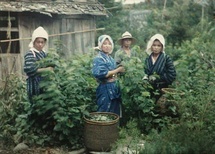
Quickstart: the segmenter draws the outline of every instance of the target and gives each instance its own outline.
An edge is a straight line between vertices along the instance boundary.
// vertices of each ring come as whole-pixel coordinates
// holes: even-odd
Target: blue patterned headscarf
[[[114,44],[112,38],[108,35],[101,35],[98,39],[98,46],[101,51],[101,49],[102,45],[107,38],[110,42],[112,46],[112,49],[109,54],[111,54],[114,48]]]

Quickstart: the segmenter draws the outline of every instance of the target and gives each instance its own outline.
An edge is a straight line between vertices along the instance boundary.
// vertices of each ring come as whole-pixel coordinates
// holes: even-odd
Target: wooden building
[[[29,50],[28,45],[30,41],[33,30],[39,26],[43,26],[49,34],[48,48],[55,48],[56,41],[61,42],[63,48],[61,48],[67,57],[70,56],[76,52],[81,53],[85,53],[94,46],[96,29],[95,16],[107,16],[104,6],[96,0],[0,0],[0,80],[4,79],[8,74],[13,73],[23,74],[24,54]]]

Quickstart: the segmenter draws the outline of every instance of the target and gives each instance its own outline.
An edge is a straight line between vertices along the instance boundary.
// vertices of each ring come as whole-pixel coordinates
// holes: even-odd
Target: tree
[[[104,4],[105,7],[107,11],[108,15],[107,17],[98,17],[96,21],[97,23],[97,27],[103,27],[106,29],[103,31],[99,31],[97,34],[97,39],[100,35],[105,34],[110,35],[115,43],[117,40],[126,29],[125,23],[126,17],[126,11],[124,11],[122,7],[122,3],[120,2],[114,2],[114,0],[107,0],[109,1],[103,0],[99,0],[100,3]]]

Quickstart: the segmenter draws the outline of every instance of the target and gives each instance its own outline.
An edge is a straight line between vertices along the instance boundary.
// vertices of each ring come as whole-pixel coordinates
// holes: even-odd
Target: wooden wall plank
[[[68,57],[72,54],[70,50],[71,50],[71,47],[69,35],[62,35],[61,38],[61,42],[63,46],[63,50],[65,58],[66,57]],[[67,20],[68,19],[64,18],[60,21],[62,21],[61,24],[61,31],[59,32],[64,33],[71,31],[71,29],[68,29],[67,25],[68,23],[67,24]]]
[[[75,42],[75,53],[83,53],[82,48],[82,39],[83,33],[76,33],[78,34],[74,34],[75,40],[74,38]],[[82,21],[84,20],[78,20],[77,18],[76,23],[74,23],[74,31],[82,31],[83,29],[83,25]]]
[[[83,42],[82,47],[83,53],[87,53],[91,44],[90,33],[92,32],[84,32],[82,37],[83,39],[82,38]],[[90,21],[92,20],[84,20],[82,21],[83,27],[84,30],[91,29],[92,28],[90,24]]]
[[[57,34],[61,33],[61,19],[55,19],[57,20],[53,20],[51,25],[47,28],[50,36],[52,34]],[[52,37],[49,37],[48,45],[49,47],[48,52],[53,49],[54,50],[56,50],[57,47],[56,44],[58,42],[62,39],[61,38],[60,36],[56,36]]]
[[[69,56],[73,56],[71,55],[74,54],[75,48],[75,44],[73,39],[73,35],[75,34],[70,34],[66,36],[67,40],[65,43],[66,43],[67,50],[68,50],[67,52]],[[66,19],[66,26],[67,32],[74,32],[74,28],[75,20],[73,19]]]
[[[36,13],[18,13],[18,22],[19,38],[21,38],[20,43],[20,54],[11,56],[3,59],[0,56],[0,78],[10,71],[12,67],[13,61],[15,61],[16,65],[14,68],[19,74],[24,74],[23,68],[24,60],[24,56],[29,49],[28,45],[29,45],[33,31],[39,26],[43,26],[47,31],[49,35],[70,32],[82,31],[96,28],[95,19],[91,16],[85,16],[87,15],[79,16],[62,16],[64,15],[59,16],[55,17],[51,17]],[[87,32],[72,34],[56,36],[50,37],[47,45],[45,49],[46,51],[51,48],[56,48],[55,44],[56,40],[60,41],[63,45],[62,50],[65,56],[63,57],[69,57],[76,53],[87,53],[94,46],[95,38],[95,31]],[[30,38],[28,39],[21,39],[23,38]]]
[[[97,31],[94,31],[90,33],[90,36],[91,40],[90,38],[91,42],[91,47],[94,47],[98,45],[95,45],[95,41],[96,37],[95,39]],[[95,18],[92,18],[90,22],[91,28],[92,29],[96,29],[96,22]]]
[[[21,62],[20,54],[0,54],[0,80],[5,80],[8,75],[12,73],[15,74],[19,75],[20,77],[22,76],[21,69],[22,69]]]
[[[76,43],[78,43],[75,39],[75,34],[72,34],[71,37],[71,41],[72,47],[71,45],[71,50],[73,54],[76,52]],[[76,19],[71,19],[69,20],[71,24],[72,25],[74,25],[71,27],[71,31],[73,31],[74,33],[75,29]]]

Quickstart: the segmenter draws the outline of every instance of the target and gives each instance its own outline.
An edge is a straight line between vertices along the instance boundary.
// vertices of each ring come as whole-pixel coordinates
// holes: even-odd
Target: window
[[[0,12],[0,41],[1,39],[0,46],[0,54],[3,53],[20,53],[20,46],[19,41],[10,41],[8,40],[13,39],[19,38],[18,23],[17,13],[11,12]],[[5,41],[6,40],[7,40],[9,41]]]

